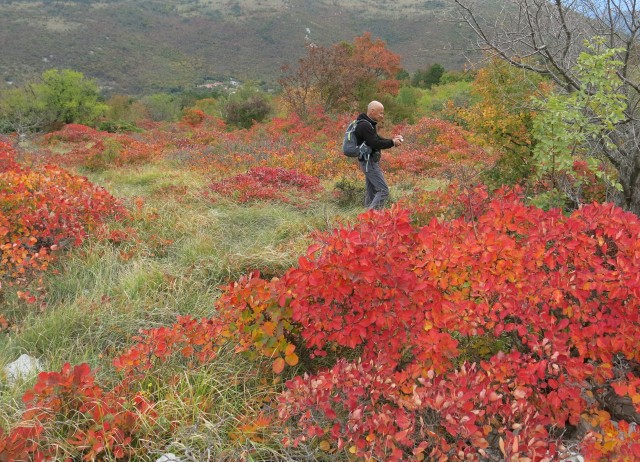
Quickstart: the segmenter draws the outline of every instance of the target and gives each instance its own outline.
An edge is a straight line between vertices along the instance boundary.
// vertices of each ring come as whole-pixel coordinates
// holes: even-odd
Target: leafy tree
[[[622,63],[611,78],[616,92],[626,97],[628,103],[624,111],[624,117],[608,127],[603,119],[593,121],[606,129],[596,133],[594,138],[588,140],[593,150],[597,150],[610,161],[616,172],[623,190],[614,198],[618,204],[640,216],[640,139],[637,135],[640,128],[640,73],[637,68],[638,58],[637,38],[640,31],[640,3],[633,1],[605,0],[558,0],[551,2],[544,0],[516,0],[504,8],[501,21],[491,24],[482,21],[483,2],[475,0],[455,0],[465,20],[476,33],[479,47],[503,59],[511,65],[545,75],[568,93],[579,92],[590,96],[593,92],[592,83],[581,75],[576,65],[578,57],[585,48],[585,40],[600,36],[604,38],[608,48],[615,50],[615,59]],[[530,60],[522,60],[522,56],[529,56]]]
[[[180,100],[177,96],[165,93],[156,93],[158,94],[149,95],[141,99],[141,103],[146,107],[147,116],[154,121],[176,121],[182,108]]]
[[[58,124],[77,123],[92,125],[103,115],[107,112],[108,106],[101,102],[98,86],[93,80],[85,78],[82,73],[69,70],[53,70],[43,72],[40,81],[22,86],[4,90],[0,95],[0,125],[2,131],[13,131],[21,137],[29,133],[45,130]]]
[[[352,44],[342,42],[327,48],[313,44],[307,47],[307,56],[300,59],[296,70],[288,66],[283,67],[284,76],[278,80],[283,90],[283,98],[292,110],[302,117],[306,117],[313,106],[320,106],[327,112],[354,110],[375,97],[379,99],[385,94],[396,95],[400,86],[397,76],[401,69],[399,56],[388,50],[384,42],[379,39],[373,40],[369,32],[355,39]]]
[[[393,123],[400,123],[404,122],[412,124],[416,122],[423,114],[418,109],[418,103],[423,94],[424,90],[407,85],[403,85],[398,92],[398,95],[394,97],[390,95],[383,95],[380,99],[384,105],[385,111],[385,118]]]
[[[463,71],[455,71],[451,70],[445,72],[440,79],[440,85],[445,84],[457,82],[470,82],[474,80],[475,76],[475,72]]]
[[[417,87],[424,88],[429,88],[440,83],[441,79],[445,72],[445,70],[443,66],[437,63],[430,66],[429,68],[416,71],[412,79],[412,85]]]
[[[542,77],[537,74],[512,67],[500,60],[495,59],[478,71],[472,84],[471,95],[476,99],[471,105],[453,108],[454,118],[463,124],[472,131],[484,137],[490,145],[503,151],[503,155],[486,180],[494,186],[517,183],[530,176],[533,171],[532,149],[533,139],[531,132],[534,115],[531,99],[534,94],[546,92],[547,85]]]
[[[410,81],[410,77],[411,77],[409,73],[406,69],[401,69],[396,75],[396,79],[400,81]]]
[[[79,123],[87,125],[91,125],[106,112],[107,106],[101,101],[99,89],[95,80],[85,78],[82,73],[66,69],[62,70],[53,69],[43,72],[42,83],[38,85],[36,91],[46,107],[54,113],[52,122],[63,123]]]
[[[358,66],[364,66],[365,74],[369,79],[371,86],[374,87],[376,92],[380,94],[385,93],[392,95],[396,95],[400,87],[400,83],[396,77],[401,68],[400,63],[400,56],[387,49],[385,42],[380,39],[372,39],[371,34],[367,32],[361,36],[354,38],[354,50],[353,57]],[[361,100],[360,103],[365,102]]]
[[[128,120],[130,116],[131,106],[133,102],[133,98],[129,96],[125,95],[114,95],[106,101],[108,108],[106,115],[107,118],[113,120]]]
[[[533,133],[537,140],[534,153],[538,175],[548,175],[552,180],[554,189],[559,189],[575,203],[579,204],[581,200],[578,190],[571,188],[573,182],[561,181],[568,175],[573,175],[575,156],[585,157],[592,172],[620,189],[620,185],[606,176],[608,160],[602,157],[602,149],[590,149],[589,141],[595,139],[600,140],[605,148],[614,146],[609,134],[614,126],[624,120],[627,104],[625,96],[617,91],[616,75],[623,63],[613,58],[620,50],[606,48],[603,38],[596,38],[593,43],[588,43],[588,52],[581,53],[573,70],[582,81],[589,82],[589,86],[569,93],[556,93],[543,100],[537,100],[542,112],[533,120]]]
[[[417,112],[417,104],[420,99],[422,92],[422,90],[409,86],[401,87],[397,96],[390,102],[384,101],[386,112],[389,118],[393,122],[398,122],[405,121],[409,123],[414,123],[418,115]]]
[[[239,88],[239,90],[229,96],[223,108],[223,115],[226,122],[241,128],[249,128],[255,123],[264,122],[273,111],[273,108],[266,94],[262,92],[253,84],[246,84]]]
[[[105,131],[113,133],[132,131],[139,131],[135,123],[141,119],[135,111],[136,103],[132,97],[125,95],[115,94],[106,101],[107,109],[104,119],[97,126],[101,131]]]
[[[45,105],[43,100],[39,98],[32,84],[28,84],[22,87],[10,88],[0,92],[0,132],[8,133],[12,132],[17,134],[19,140],[30,133],[40,131],[44,126],[52,117],[51,113]]]
[[[195,109],[201,110],[207,114],[214,115],[218,114],[218,109],[220,100],[215,98],[203,98],[196,101],[193,107]]]
[[[471,94],[472,83],[460,80],[438,85],[428,91],[417,89],[422,94],[417,102],[417,109],[420,115],[435,117],[446,120],[455,120],[451,113],[451,108],[459,108],[466,107],[473,103],[478,97]]]

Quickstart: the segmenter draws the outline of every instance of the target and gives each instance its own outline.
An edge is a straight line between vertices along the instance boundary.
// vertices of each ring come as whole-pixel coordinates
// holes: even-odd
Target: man
[[[389,195],[389,189],[379,164],[381,156],[381,150],[401,146],[403,142],[403,136],[397,135],[390,139],[383,138],[378,135],[376,125],[384,120],[384,107],[379,101],[371,101],[367,108],[367,113],[361,113],[357,119],[359,121],[355,130],[355,135],[359,145],[363,140],[372,151],[368,159],[359,158],[360,169],[365,173],[366,183],[365,208],[374,209],[379,209],[383,207],[385,202]]]

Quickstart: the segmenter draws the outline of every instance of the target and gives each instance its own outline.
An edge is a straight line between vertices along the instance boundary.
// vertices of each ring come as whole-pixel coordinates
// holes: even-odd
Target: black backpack
[[[372,150],[363,142],[358,145],[355,134],[355,130],[359,122],[364,119],[357,119],[349,123],[345,132],[342,149],[345,156],[350,157],[365,159],[370,155]]]

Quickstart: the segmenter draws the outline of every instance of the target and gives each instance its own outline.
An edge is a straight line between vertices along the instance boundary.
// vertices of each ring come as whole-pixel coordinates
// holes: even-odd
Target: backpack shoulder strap
[[[358,119],[354,122],[356,122],[356,124],[360,124],[359,123],[364,121],[368,123],[374,130],[375,132],[375,128],[374,128],[372,123],[369,121],[365,119]]]
[[[372,123],[365,119],[358,119],[354,122],[356,122],[356,129],[360,122],[366,121],[371,127],[375,134],[375,129]],[[355,132],[355,127],[354,129],[354,134]]]

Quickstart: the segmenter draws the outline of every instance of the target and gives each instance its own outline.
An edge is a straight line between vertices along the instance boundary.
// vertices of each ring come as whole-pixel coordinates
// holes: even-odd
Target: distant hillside
[[[224,78],[248,79],[273,84],[279,77],[283,63],[294,63],[305,54],[304,44],[311,42],[327,46],[342,40],[349,41],[367,31],[384,40],[392,51],[401,55],[403,66],[411,72],[437,62],[449,69],[461,69],[467,60],[463,49],[470,33],[463,24],[453,21],[454,7],[452,0],[181,0],[177,1],[137,0],[14,1],[0,0],[0,81],[19,83],[50,68],[71,68],[96,79],[107,90],[114,93],[137,94],[192,87],[203,82]]]

